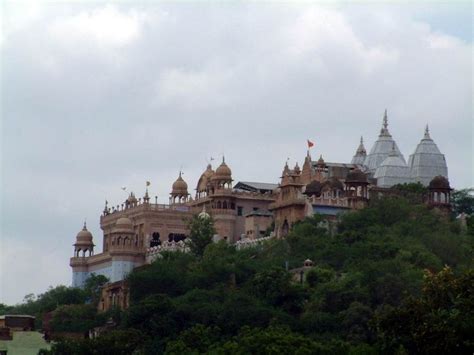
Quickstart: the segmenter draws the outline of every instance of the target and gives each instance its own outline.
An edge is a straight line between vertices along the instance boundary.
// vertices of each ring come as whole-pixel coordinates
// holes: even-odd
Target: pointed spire
[[[383,123],[382,128],[380,134],[382,136],[390,136],[390,134],[388,130],[388,120],[387,109],[385,109],[383,119]]]
[[[365,147],[363,143],[363,138],[361,135],[360,142],[359,146],[356,152],[356,156],[366,156],[366,151]]]
[[[431,139],[429,132],[429,128],[428,123],[425,128],[424,139]]]
[[[87,231],[86,220],[87,219],[84,219],[83,230],[83,231]]]

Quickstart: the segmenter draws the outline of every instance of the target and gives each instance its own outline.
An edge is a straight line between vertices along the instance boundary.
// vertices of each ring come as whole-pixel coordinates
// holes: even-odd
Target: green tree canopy
[[[210,244],[215,233],[212,217],[208,216],[204,216],[194,215],[188,223],[188,227],[190,231],[190,234],[188,240],[188,244],[190,248],[192,253],[200,257],[202,256],[206,247]]]

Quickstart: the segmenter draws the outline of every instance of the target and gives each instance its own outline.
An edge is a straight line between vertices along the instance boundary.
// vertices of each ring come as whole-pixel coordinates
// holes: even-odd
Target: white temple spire
[[[380,136],[390,136],[390,134],[388,130],[388,120],[387,109],[385,109],[383,118],[383,122],[382,127],[380,132]]]
[[[425,128],[424,139],[431,139],[429,132],[429,128],[428,123]]]

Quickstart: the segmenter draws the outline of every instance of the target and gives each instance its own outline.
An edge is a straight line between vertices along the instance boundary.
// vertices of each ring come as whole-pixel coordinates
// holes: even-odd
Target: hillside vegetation
[[[159,353],[176,354],[403,354],[473,353],[474,309],[473,235],[461,228],[460,224],[423,205],[415,205],[402,198],[389,198],[377,201],[364,210],[348,213],[341,217],[337,230],[324,228],[319,215],[295,224],[286,240],[274,240],[257,248],[238,251],[224,242],[209,245],[192,254],[168,253],[152,264],[134,271],[128,278],[131,291],[131,305],[129,310],[110,312],[119,328],[93,340],[64,341],[54,345],[52,352],[56,354],[155,354]],[[303,284],[291,270],[302,266],[305,259],[314,261],[314,267],[306,273]]]

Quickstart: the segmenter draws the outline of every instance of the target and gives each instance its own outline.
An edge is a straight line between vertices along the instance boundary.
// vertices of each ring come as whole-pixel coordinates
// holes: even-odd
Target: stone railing
[[[347,207],[349,206],[348,201],[348,199],[344,197],[337,197],[333,198],[333,197],[326,198],[322,196],[320,197],[313,196],[311,200],[312,203],[314,204],[330,206]]]
[[[147,249],[145,257],[147,263],[151,263],[158,258],[162,257],[161,252],[182,252],[186,253],[190,251],[189,247],[185,241],[181,241],[177,242],[173,241],[169,242],[164,240],[161,245],[153,247]]]
[[[238,250],[255,247],[261,245],[265,242],[274,239],[274,234],[270,236],[261,238],[254,239],[250,239],[246,238],[238,241],[235,244],[237,250]]]

